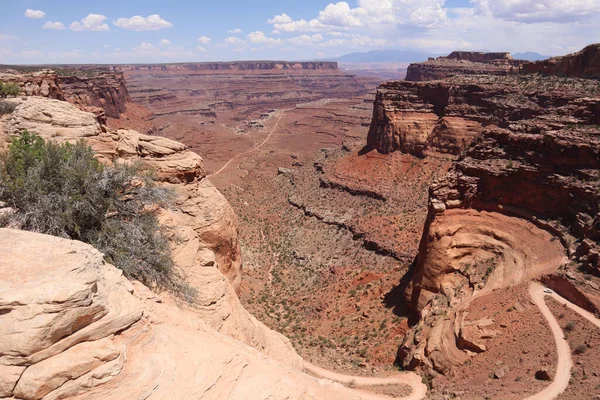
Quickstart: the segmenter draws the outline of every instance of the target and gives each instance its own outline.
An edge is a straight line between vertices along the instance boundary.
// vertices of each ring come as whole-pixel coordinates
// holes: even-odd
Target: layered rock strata
[[[337,62],[298,62],[276,61],[237,61],[235,62],[194,63],[165,64],[135,65],[118,65],[115,69],[126,71],[220,71],[250,71],[283,70],[337,70],[338,66]]]
[[[575,77],[583,78],[600,79],[600,44],[594,44],[586,47],[579,52],[559,57],[555,57],[545,60],[528,63],[522,66],[521,73],[539,73],[545,75],[549,75]]]
[[[89,74],[91,75],[79,74],[58,77],[58,83],[64,92],[65,99],[70,102],[81,107],[91,107],[88,111],[95,111],[91,108],[99,108],[103,110],[107,117],[115,118],[119,118],[121,114],[125,113],[130,99],[123,74],[121,71],[105,71],[101,70]]]
[[[566,83],[555,77],[521,76],[495,77],[491,76],[457,76],[442,81],[428,82],[387,82],[380,86],[375,100],[373,117],[367,140],[367,150],[375,149],[382,153],[401,151],[421,157],[430,153],[447,153],[457,155],[468,147],[475,137],[480,136],[484,128],[494,126],[514,130],[537,132],[544,130],[554,130],[579,124],[598,124],[600,119],[599,106],[600,87],[596,82],[587,80],[571,80]]]
[[[579,283],[571,271],[583,271],[600,278],[600,191],[600,129],[596,113],[577,127],[554,128],[526,123],[511,125],[509,129],[495,128],[486,129],[461,156],[445,178],[433,184],[430,189],[429,214],[420,245],[419,254],[411,271],[404,279],[405,297],[419,323],[407,334],[399,351],[399,358],[407,368],[425,368],[448,374],[453,367],[467,360],[469,352],[485,351],[467,337],[470,333],[462,323],[467,308],[473,298],[484,295],[495,289],[514,286],[532,279],[551,275],[544,281],[558,289],[565,289],[565,295],[582,306],[597,311],[600,300],[600,290],[594,289],[592,277],[581,277]],[[561,277],[566,273],[574,281],[567,286]],[[596,108],[598,99],[585,100]]]
[[[457,75],[491,75],[504,76],[518,72],[520,67],[525,61],[513,59],[510,53],[500,52],[501,53],[470,52],[456,51],[445,57],[440,57],[420,63],[414,63],[408,66],[406,80],[411,81],[428,81],[445,79]]]

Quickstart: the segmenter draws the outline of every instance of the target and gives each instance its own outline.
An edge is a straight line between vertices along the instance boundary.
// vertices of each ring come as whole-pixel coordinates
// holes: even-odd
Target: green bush
[[[5,84],[1,82],[0,83],[0,96],[3,97],[13,96],[18,96],[20,93],[21,89],[19,84],[15,83],[9,83]]]
[[[37,135],[25,131],[12,142],[7,153],[0,162],[0,200],[18,210],[7,223],[23,229],[81,241],[91,244],[104,253],[108,262],[123,270],[126,277],[136,279],[154,289],[167,289],[189,300],[193,300],[193,291],[186,285],[173,263],[168,240],[158,222],[156,205],[167,205],[171,197],[170,192],[155,186],[151,176],[141,172],[139,164],[105,167],[97,161],[91,148],[80,142],[76,144],[47,142]]]

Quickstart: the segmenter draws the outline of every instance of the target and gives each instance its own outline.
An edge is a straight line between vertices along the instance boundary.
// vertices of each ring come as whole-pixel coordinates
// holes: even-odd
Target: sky
[[[576,51],[588,44],[600,42],[600,0],[352,0],[337,2],[314,0],[291,1],[277,0],[93,0],[0,0],[0,64],[113,63],[140,63],[248,60],[296,60],[325,59],[349,53],[384,49],[417,50],[441,54],[456,50],[476,50],[520,52],[531,51],[549,55],[560,55]]]

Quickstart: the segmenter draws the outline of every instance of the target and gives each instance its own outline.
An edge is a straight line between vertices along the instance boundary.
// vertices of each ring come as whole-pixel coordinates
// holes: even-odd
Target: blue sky
[[[519,52],[532,50],[545,54],[564,54],[600,40],[600,0],[349,0],[345,2],[310,0],[287,2],[272,0],[255,0],[251,2],[239,0],[205,1],[181,0],[108,0],[100,1],[4,0],[2,7],[3,18],[0,24],[0,63],[109,63],[203,61],[247,59],[279,59],[296,60],[333,57],[351,52],[379,49],[408,49],[442,53],[457,49]]]

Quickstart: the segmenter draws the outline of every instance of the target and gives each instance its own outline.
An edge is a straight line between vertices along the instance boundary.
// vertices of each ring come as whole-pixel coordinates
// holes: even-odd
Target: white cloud
[[[65,30],[66,28],[64,24],[60,22],[53,22],[47,21],[42,27],[43,29],[56,30]]]
[[[154,45],[151,43],[145,42],[141,42],[141,44],[133,49],[136,51],[145,51],[152,50],[154,49]]]
[[[250,43],[257,44],[263,44],[272,46],[276,45],[280,45],[284,43],[282,40],[278,38],[276,39],[267,37],[262,31],[255,31],[248,34],[247,38]]]
[[[273,25],[275,33],[286,32],[311,32],[336,31],[361,27],[377,28],[382,25],[391,25],[413,27],[431,27],[445,23],[447,19],[447,9],[443,7],[446,0],[358,0],[358,7],[353,8],[346,2],[331,3],[318,13],[317,17],[309,21],[303,20],[294,20],[285,13],[274,17],[266,22]]]
[[[314,32],[323,31],[327,30],[327,27],[316,19],[314,19],[309,22],[303,19],[301,20],[295,21],[285,13],[272,18],[266,22],[273,25],[274,29],[273,33],[277,34],[283,32]]]
[[[123,29],[137,31],[147,31],[158,30],[172,27],[173,24],[163,19],[157,14],[151,15],[146,18],[139,16],[134,16],[130,18],[120,18],[113,22],[114,25],[119,27]]]
[[[227,45],[231,45],[236,46],[240,45],[244,43],[244,41],[237,37],[229,37],[225,39],[224,42]]]
[[[306,46],[312,46],[323,41],[323,36],[320,34],[316,34],[311,36],[307,35],[301,35],[297,37],[289,39],[286,40],[286,42],[294,46],[299,46],[297,47]]]
[[[45,17],[46,15],[46,13],[40,10],[27,9],[25,12],[25,17],[33,19],[40,19]]]
[[[198,40],[200,43],[206,45],[210,43],[212,39],[208,37],[204,36],[201,36]]]
[[[478,0],[473,0],[481,13],[490,13],[496,18],[512,21],[527,22],[550,22],[565,23],[579,20],[587,18],[594,14],[600,14],[600,1],[596,0],[510,0],[501,1]]]
[[[198,45],[197,50],[204,52],[208,51],[207,50],[207,49],[201,46],[199,46]]]
[[[238,28],[234,28],[236,29],[227,30],[227,33],[232,34],[241,34],[242,32],[242,30]]]
[[[78,22],[74,22],[70,25],[70,29],[74,31],[110,31],[109,25],[103,22],[108,18],[106,16],[98,14],[89,14],[87,17],[83,18]]]
[[[170,40],[166,39],[162,39],[159,43],[160,46],[167,46],[173,43]]]

